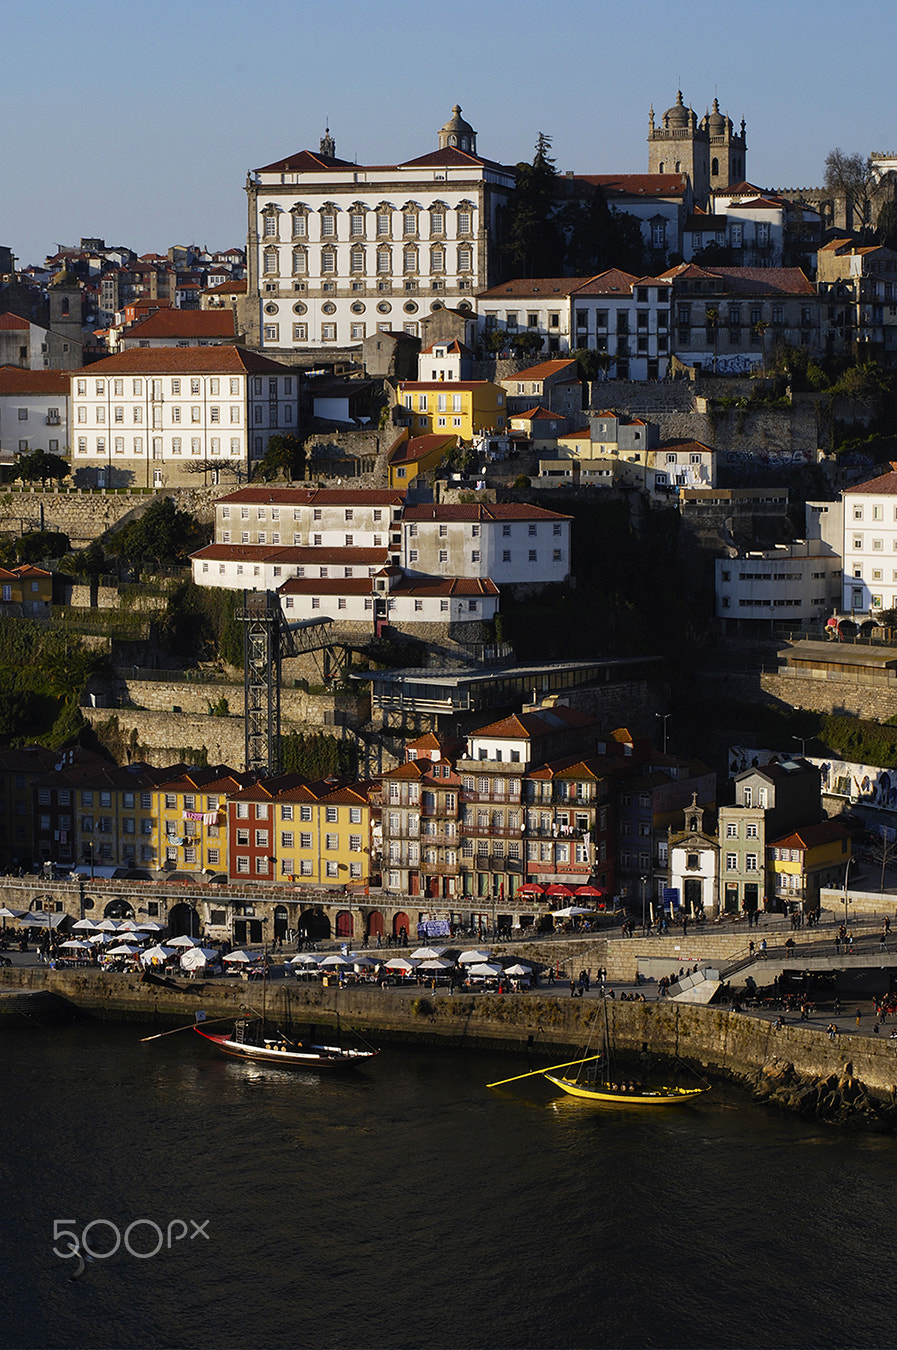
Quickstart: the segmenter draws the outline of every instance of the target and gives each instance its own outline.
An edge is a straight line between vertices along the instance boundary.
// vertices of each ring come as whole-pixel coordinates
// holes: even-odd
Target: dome
[[[727,129],[728,119],[720,112],[719,108],[718,99],[714,98],[713,109],[707,119],[707,129],[711,135],[724,135]]]
[[[461,117],[461,109],[459,105],[454,105],[451,118],[441,129],[440,135],[444,135],[450,133],[472,135],[476,134],[470,124]]]
[[[666,111],[663,120],[666,127],[670,129],[678,127],[687,127],[690,122],[690,113],[683,102],[681,89],[677,94],[677,100],[675,105]]]

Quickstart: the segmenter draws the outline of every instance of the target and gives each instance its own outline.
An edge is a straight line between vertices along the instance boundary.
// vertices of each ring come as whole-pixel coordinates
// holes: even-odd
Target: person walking
[[[859,1028],[861,1024],[861,1019],[862,1015],[861,1010],[858,1006],[856,1012],[856,1027]]]
[[[763,960],[767,959],[768,949],[768,944],[765,938],[761,940],[760,947],[760,953]]]

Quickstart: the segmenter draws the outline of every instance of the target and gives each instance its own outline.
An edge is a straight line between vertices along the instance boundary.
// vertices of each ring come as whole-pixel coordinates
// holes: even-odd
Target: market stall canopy
[[[180,959],[180,964],[183,969],[194,969],[216,960],[219,955],[217,949],[209,949],[198,947],[184,950]]]
[[[468,972],[470,976],[489,977],[500,975],[504,973],[501,966],[497,963],[491,963],[486,962],[472,965],[471,965]]]
[[[550,913],[552,918],[560,918],[581,917],[591,914],[593,911],[577,906],[568,906]]]
[[[141,959],[144,964],[149,964],[155,960],[164,961],[177,953],[178,949],[166,946],[157,945],[142,952]]]
[[[544,893],[547,897],[572,898],[574,894],[573,890],[565,884],[559,883],[554,883],[547,887]]]
[[[527,882],[518,888],[516,894],[519,895],[541,895],[545,893],[545,887],[539,883]]]
[[[181,935],[169,939],[167,945],[174,947],[193,948],[202,946],[201,940],[187,935]]]
[[[505,974],[516,976],[532,976],[532,970],[529,966],[519,962],[513,965],[505,968]]]
[[[110,956],[117,956],[119,955],[132,956],[139,954],[141,950],[137,945],[126,943],[120,943],[113,947],[109,947],[106,954]]]
[[[449,960],[438,958],[430,958],[432,959],[422,961],[420,965],[419,969],[423,970],[442,971],[452,969],[454,963]]]
[[[486,950],[471,950],[461,954],[458,959],[459,964],[466,965],[490,961],[493,952]]]
[[[261,960],[263,954],[259,953],[249,952],[245,950],[238,950],[228,954],[223,957],[224,962],[235,964],[251,964]]]
[[[406,972],[413,972],[417,967],[419,962],[399,957],[386,962],[385,968],[389,970],[398,970]]]
[[[415,950],[411,955],[412,959],[428,960],[442,957],[447,950],[443,945],[439,947],[421,947]]]
[[[61,944],[61,950],[90,950],[90,944],[85,941],[77,939],[72,939]]]

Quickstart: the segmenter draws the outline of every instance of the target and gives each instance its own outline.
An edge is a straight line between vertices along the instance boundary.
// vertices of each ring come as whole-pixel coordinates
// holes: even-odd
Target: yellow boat
[[[622,1091],[611,1084],[603,1084],[592,1087],[582,1082],[554,1076],[549,1072],[543,1072],[542,1076],[569,1095],[599,1103],[624,1106],[649,1106],[682,1102],[698,1097],[709,1091],[709,1087],[686,1088],[661,1086],[656,1088],[650,1088],[640,1085],[634,1091]]]

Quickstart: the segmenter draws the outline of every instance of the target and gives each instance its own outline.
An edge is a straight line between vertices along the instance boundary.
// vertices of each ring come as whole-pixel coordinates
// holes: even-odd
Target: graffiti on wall
[[[807,755],[806,759],[820,770],[822,779],[821,790],[824,795],[837,796],[858,804],[884,810],[897,810],[897,769],[886,769],[851,762]],[[734,746],[730,746],[728,754],[730,776],[734,776],[752,768],[758,768],[770,763],[784,763],[800,758],[799,754]]]

